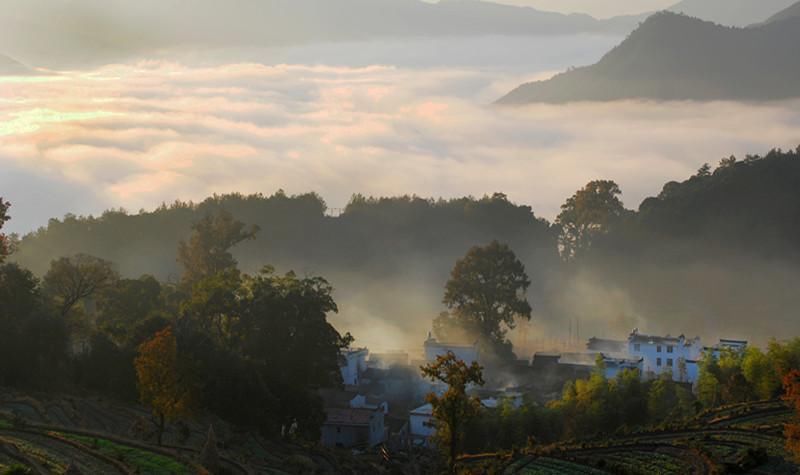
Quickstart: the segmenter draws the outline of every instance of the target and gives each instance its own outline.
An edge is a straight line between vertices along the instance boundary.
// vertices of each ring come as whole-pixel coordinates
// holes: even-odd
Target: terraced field
[[[781,401],[765,401],[725,407],[702,415],[682,428],[633,434],[625,437],[561,445],[520,457],[507,466],[504,473],[530,475],[547,474],[624,474],[628,475],[745,473],[760,474],[800,474],[797,464],[791,462],[784,448],[782,426],[792,416],[789,410]]]
[[[205,442],[209,426],[213,426],[218,441],[222,468],[226,474],[252,474],[285,475],[292,473],[375,473],[374,467],[381,462],[380,457],[358,459],[347,453],[326,450],[312,445],[302,445],[289,441],[269,441],[251,432],[242,432],[212,416],[200,416],[184,424],[171,424],[165,435],[163,448],[156,445],[150,414],[142,407],[89,396],[64,396],[22,393],[0,389],[0,474],[15,466],[24,466],[39,474],[64,474],[71,465],[83,474],[127,474],[176,475],[201,473],[202,469],[198,464],[199,454]]]

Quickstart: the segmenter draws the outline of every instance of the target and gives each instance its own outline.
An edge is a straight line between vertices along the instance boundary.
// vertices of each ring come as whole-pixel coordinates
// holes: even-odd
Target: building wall
[[[431,414],[419,413],[412,412],[409,416],[409,430],[411,438],[414,443],[428,445],[429,438],[434,435],[436,431],[432,424],[433,419]]]
[[[370,441],[370,447],[373,447],[386,441],[385,420],[384,413],[379,410],[370,422],[370,433],[369,437]]]
[[[629,341],[628,350],[630,355],[643,358],[642,368],[643,377],[656,377],[665,373],[670,374],[673,380],[680,381],[684,379],[693,384],[696,380],[696,372],[689,371],[688,362],[686,374],[681,374],[680,361],[696,361],[702,356],[702,349],[699,340],[689,340],[677,341],[669,340],[665,341],[657,338],[651,343],[641,339],[633,338]]]
[[[360,445],[367,445],[370,441],[370,435],[367,427],[323,425],[322,430],[322,444],[327,447],[341,447],[348,448]]]
[[[428,362],[432,362],[436,360],[438,356],[443,356],[452,351],[456,357],[468,364],[479,361],[479,352],[476,346],[452,346],[439,343],[434,340],[429,340],[425,342],[425,357]]]
[[[365,350],[361,350],[357,351],[351,351],[344,354],[344,362],[340,369],[344,384],[350,386],[355,386],[359,384],[360,380],[360,374],[366,370],[367,366],[367,358],[368,352]]]
[[[322,428],[321,440],[323,445],[329,447],[341,447],[348,448],[358,446],[365,446],[373,447],[386,441],[386,436],[384,415],[381,411],[376,411],[368,426],[356,426],[325,424]]]

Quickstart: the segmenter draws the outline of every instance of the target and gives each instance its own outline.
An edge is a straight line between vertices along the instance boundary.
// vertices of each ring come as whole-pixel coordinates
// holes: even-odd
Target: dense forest
[[[535,321],[546,327],[564,328],[565,319],[581,317],[584,334],[620,335],[636,325],[658,332],[693,332],[711,337],[740,335],[762,341],[770,336],[800,329],[792,314],[798,303],[794,290],[800,281],[797,269],[800,205],[796,192],[800,179],[800,162],[795,151],[773,151],[762,157],[724,158],[716,168],[705,166],[685,181],[667,183],[658,195],[644,200],[636,211],[623,208],[617,187],[586,187],[566,202],[561,216],[552,223],[537,217],[529,207],[512,203],[504,195],[436,201],[417,197],[375,198],[355,196],[339,216],[327,214],[324,201],[318,195],[216,196],[201,203],[176,203],[136,214],[114,209],[98,217],[67,216],[11,243],[15,251],[10,259],[42,276],[53,259],[83,253],[111,261],[120,274],[131,279],[147,274],[166,282],[177,282],[181,271],[175,255],[179,242],[189,236],[193,223],[223,208],[239,221],[260,228],[254,239],[243,242],[232,250],[243,271],[254,272],[268,264],[282,271],[324,276],[332,283],[342,313],[334,319],[345,331],[366,321],[367,335],[361,334],[362,342],[415,349],[441,308],[441,289],[454,262],[473,246],[496,240],[508,244],[524,264],[531,281],[528,291]],[[573,256],[564,250],[566,235],[582,234]],[[758,329],[750,327],[755,314],[761,321]],[[393,333],[392,339],[369,333]]]

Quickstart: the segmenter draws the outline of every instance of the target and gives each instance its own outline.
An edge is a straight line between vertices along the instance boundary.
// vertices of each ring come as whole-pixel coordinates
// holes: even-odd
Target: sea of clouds
[[[397,42],[386,45],[332,45],[270,52],[268,61],[253,61],[253,54],[228,55],[226,60],[203,61],[199,53],[169,59],[145,60],[27,78],[0,78],[0,195],[14,203],[11,231],[26,232],[66,213],[97,213],[110,206],[136,210],[180,199],[200,200],[216,192],[319,192],[331,207],[343,207],[353,193],[380,195],[415,194],[434,197],[481,195],[501,190],[516,202],[530,204],[538,214],[552,219],[567,196],[591,179],[612,178],[622,186],[625,204],[635,208],[643,197],[658,193],[665,181],[686,178],[702,165],[732,154],[763,153],[773,147],[793,148],[800,143],[800,101],[756,104],[627,101],[602,104],[538,105],[512,109],[493,106],[492,102],[523,81],[547,77],[566,66],[594,61],[619,39],[604,36],[532,41],[511,49],[483,41],[453,43]]]

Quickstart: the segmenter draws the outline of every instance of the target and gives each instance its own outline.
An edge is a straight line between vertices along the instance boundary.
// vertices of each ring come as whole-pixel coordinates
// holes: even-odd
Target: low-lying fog
[[[621,39],[615,36],[438,39],[332,44],[268,50],[186,52],[97,68],[26,77],[0,77],[0,193],[14,205],[7,231],[24,233],[68,212],[86,214],[120,206],[133,211],[180,199],[200,200],[216,192],[319,192],[332,208],[343,207],[353,193],[382,196],[404,194],[445,197],[505,192],[514,202],[530,204],[537,215],[552,218],[566,198],[591,179],[610,178],[621,184],[626,205],[634,209],[644,196],[656,195],[666,181],[687,178],[703,164],[733,154],[762,153],[772,147],[797,147],[800,101],[762,104],[621,102],[600,104],[538,105],[514,109],[492,107],[492,102],[522,82],[548,76],[572,66],[593,63]],[[418,346],[426,333],[420,329],[438,311],[443,281],[432,287],[426,279],[404,303],[385,310],[381,295],[397,292],[389,282],[350,286],[344,274],[332,277],[343,312],[333,320],[345,330],[357,331],[361,343],[382,349]],[[583,323],[582,337],[609,327],[606,318],[619,318],[613,329],[624,329],[641,322],[625,317],[628,296],[606,288],[600,297],[574,300],[607,303],[607,309]],[[576,280],[575,294],[594,294],[596,288]],[[597,311],[592,307],[567,309],[576,315]],[[410,317],[380,319],[383,313]],[[567,323],[558,322],[563,337]]]
[[[797,103],[754,104],[634,103],[542,105],[516,109],[493,108],[490,103],[518,84],[575,65],[592,63],[620,39],[615,37],[579,36],[556,38],[488,38],[424,40],[312,46],[277,50],[197,53],[32,78],[1,77],[0,100],[0,188],[14,205],[14,219],[7,228],[23,233],[67,212],[96,213],[107,207],[148,208],[177,199],[201,199],[215,192],[318,191],[332,207],[342,207],[353,193],[388,195],[410,193],[444,197],[505,191],[514,201],[531,204],[539,215],[552,217],[566,197],[591,178],[613,178],[621,184],[628,206],[636,206],[642,197],[657,192],[664,181],[686,177],[706,161],[715,162],[724,155],[762,152],[773,146],[794,147],[800,114]]]

